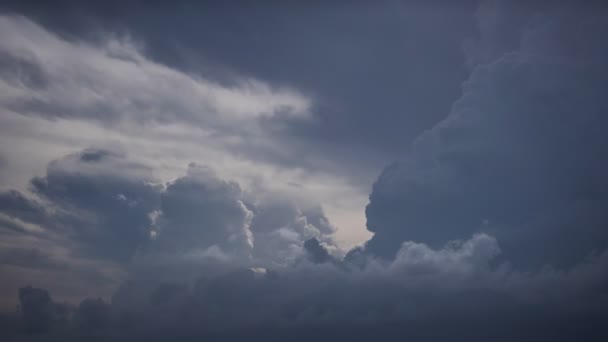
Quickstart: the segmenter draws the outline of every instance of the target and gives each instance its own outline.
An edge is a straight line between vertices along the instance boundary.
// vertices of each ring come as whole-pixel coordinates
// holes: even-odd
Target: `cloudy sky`
[[[268,1],[232,3],[181,1],[160,2],[4,1],[0,3],[0,335],[11,341],[133,340],[293,341],[437,341],[606,341],[608,312],[608,90],[608,7],[599,2],[435,1],[328,2]]]

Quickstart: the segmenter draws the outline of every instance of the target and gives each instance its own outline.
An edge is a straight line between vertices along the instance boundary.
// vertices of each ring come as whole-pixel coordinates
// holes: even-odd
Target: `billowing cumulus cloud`
[[[254,214],[243,204],[241,191],[238,184],[221,181],[204,168],[191,164],[187,176],[182,177],[167,185],[161,196],[160,215],[157,219],[159,243],[166,243],[167,247],[177,251],[191,250],[196,248],[203,250],[214,246],[219,249],[249,254],[254,244],[253,236],[249,228]]]
[[[574,46],[582,33],[572,31],[570,36],[563,36],[562,31],[573,29],[570,15],[558,10],[556,15],[542,16],[531,21],[521,39],[521,47],[488,63],[477,66],[463,87],[463,97],[456,102],[447,118],[419,137],[403,160],[385,169],[375,185],[367,209],[368,229],[376,233],[367,246],[373,253],[389,257],[395,254],[401,241],[410,239],[438,246],[450,240],[481,231],[489,232],[499,240],[509,258],[520,266],[570,265],[583,259],[590,253],[603,251],[608,245],[608,232],[605,228],[608,218],[605,214],[607,184],[604,175],[608,165],[601,156],[608,146],[604,131],[608,125],[604,113],[608,108],[602,99],[608,76],[595,58],[608,50],[599,34],[606,23],[593,15],[584,24],[585,39],[593,50],[581,50]]]
[[[45,177],[36,177],[31,180],[31,194],[27,196],[15,189],[0,193],[2,231],[4,238],[0,255],[0,261],[15,272],[23,269],[33,271],[41,270],[56,276],[62,272],[74,272],[80,278],[100,277],[108,284],[117,284],[128,266],[146,270],[157,263],[181,270],[185,267],[195,267],[197,262],[221,262],[248,266],[284,266],[305,258],[305,242],[309,239],[320,239],[324,245],[336,255],[342,253],[333,240],[332,234],[335,229],[318,206],[303,210],[295,204],[275,205],[265,199],[243,191],[237,182],[222,180],[207,167],[191,164],[186,175],[165,183],[156,180],[147,166],[131,161],[126,155],[111,151],[90,148],[50,162]],[[12,275],[16,280],[34,276],[29,273],[23,276]],[[87,265],[97,265],[99,270],[84,270]],[[111,267],[113,271],[104,272],[103,267]],[[47,282],[43,276],[38,282]],[[81,287],[87,284],[76,281]]]

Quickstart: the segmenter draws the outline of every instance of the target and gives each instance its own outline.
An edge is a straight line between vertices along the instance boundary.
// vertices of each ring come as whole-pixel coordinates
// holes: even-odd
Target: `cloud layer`
[[[373,186],[365,213],[371,238],[354,247],[339,240],[360,203],[364,186],[352,184],[375,166],[363,165],[377,160],[362,149],[360,165],[366,172],[348,171],[354,165],[350,158],[338,159],[345,146],[325,141],[324,130],[334,127],[328,118],[344,119],[339,109],[333,117],[325,99],[246,76],[212,77],[163,62],[153,44],[149,49],[130,36],[107,34],[96,40],[56,32],[20,15],[0,16],[0,208],[0,294],[5,308],[18,301],[17,309],[0,316],[0,335],[10,340],[69,340],[157,341],[174,340],[382,340],[605,341],[608,333],[604,323],[608,315],[607,163],[603,157],[608,147],[605,90],[608,84],[605,8],[570,4],[526,6],[491,0],[477,7],[454,7],[453,20],[466,16],[478,35],[465,41],[454,35],[465,55],[451,61],[471,72],[446,117],[419,135],[396,162],[385,168]],[[448,7],[415,7],[438,25],[430,35],[428,25],[410,18],[407,26],[434,47],[451,44],[431,42],[445,27],[440,21]],[[428,94],[397,108],[405,112],[418,108],[427,115],[439,107],[421,105],[434,99]],[[358,132],[375,114],[353,111],[353,132]],[[438,62],[408,60],[407,70],[421,70]],[[381,96],[352,100],[369,111]],[[340,101],[359,90],[332,91],[319,87]],[[397,119],[386,125],[387,134],[401,128]],[[394,86],[387,75],[385,87],[392,92],[408,91]],[[367,134],[386,123],[381,114]],[[429,47],[421,47],[422,56],[434,56]],[[445,71],[447,84],[455,81],[451,72]],[[443,102],[448,98],[443,89],[437,95]],[[351,141],[337,133],[334,141]],[[294,80],[303,80],[301,73],[293,71]],[[380,10],[373,23],[387,15]],[[268,72],[260,61],[259,75]],[[386,143],[384,136],[372,149]],[[258,65],[243,61],[239,67]]]
[[[285,86],[276,87],[252,77],[236,76],[219,81],[156,62],[147,55],[145,46],[129,36],[106,33],[101,41],[71,40],[37,24],[24,17],[3,15],[0,19],[2,29],[0,86],[3,134],[0,155],[5,162],[1,178],[3,187],[24,189],[31,178],[45,172],[47,162],[90,147],[131,155],[134,162],[147,165],[156,178],[166,181],[180,177],[191,162],[207,165],[228,178],[238,180],[246,191],[261,191],[283,194],[311,207],[323,198],[329,211],[344,225],[357,224],[362,229],[362,214],[351,214],[364,205],[366,189],[336,174],[338,163],[312,151],[298,139],[286,135],[292,122],[319,124],[312,116],[313,99]],[[351,244],[360,239],[346,235],[341,238]]]

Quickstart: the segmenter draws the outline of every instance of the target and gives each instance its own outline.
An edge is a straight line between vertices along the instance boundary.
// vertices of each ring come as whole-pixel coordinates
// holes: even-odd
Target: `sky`
[[[11,341],[241,341],[247,339],[266,341],[404,341],[606,341],[608,312],[608,97],[608,7],[600,2],[500,1],[254,1],[246,2],[0,1],[0,339]]]

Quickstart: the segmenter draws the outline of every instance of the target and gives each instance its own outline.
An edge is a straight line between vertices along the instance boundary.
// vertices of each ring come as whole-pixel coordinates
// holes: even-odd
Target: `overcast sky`
[[[608,7],[599,2],[487,1],[230,2],[158,1],[2,1],[0,9],[0,336],[21,340],[189,340],[384,340],[606,341],[608,330],[601,325],[608,317],[608,102]]]

